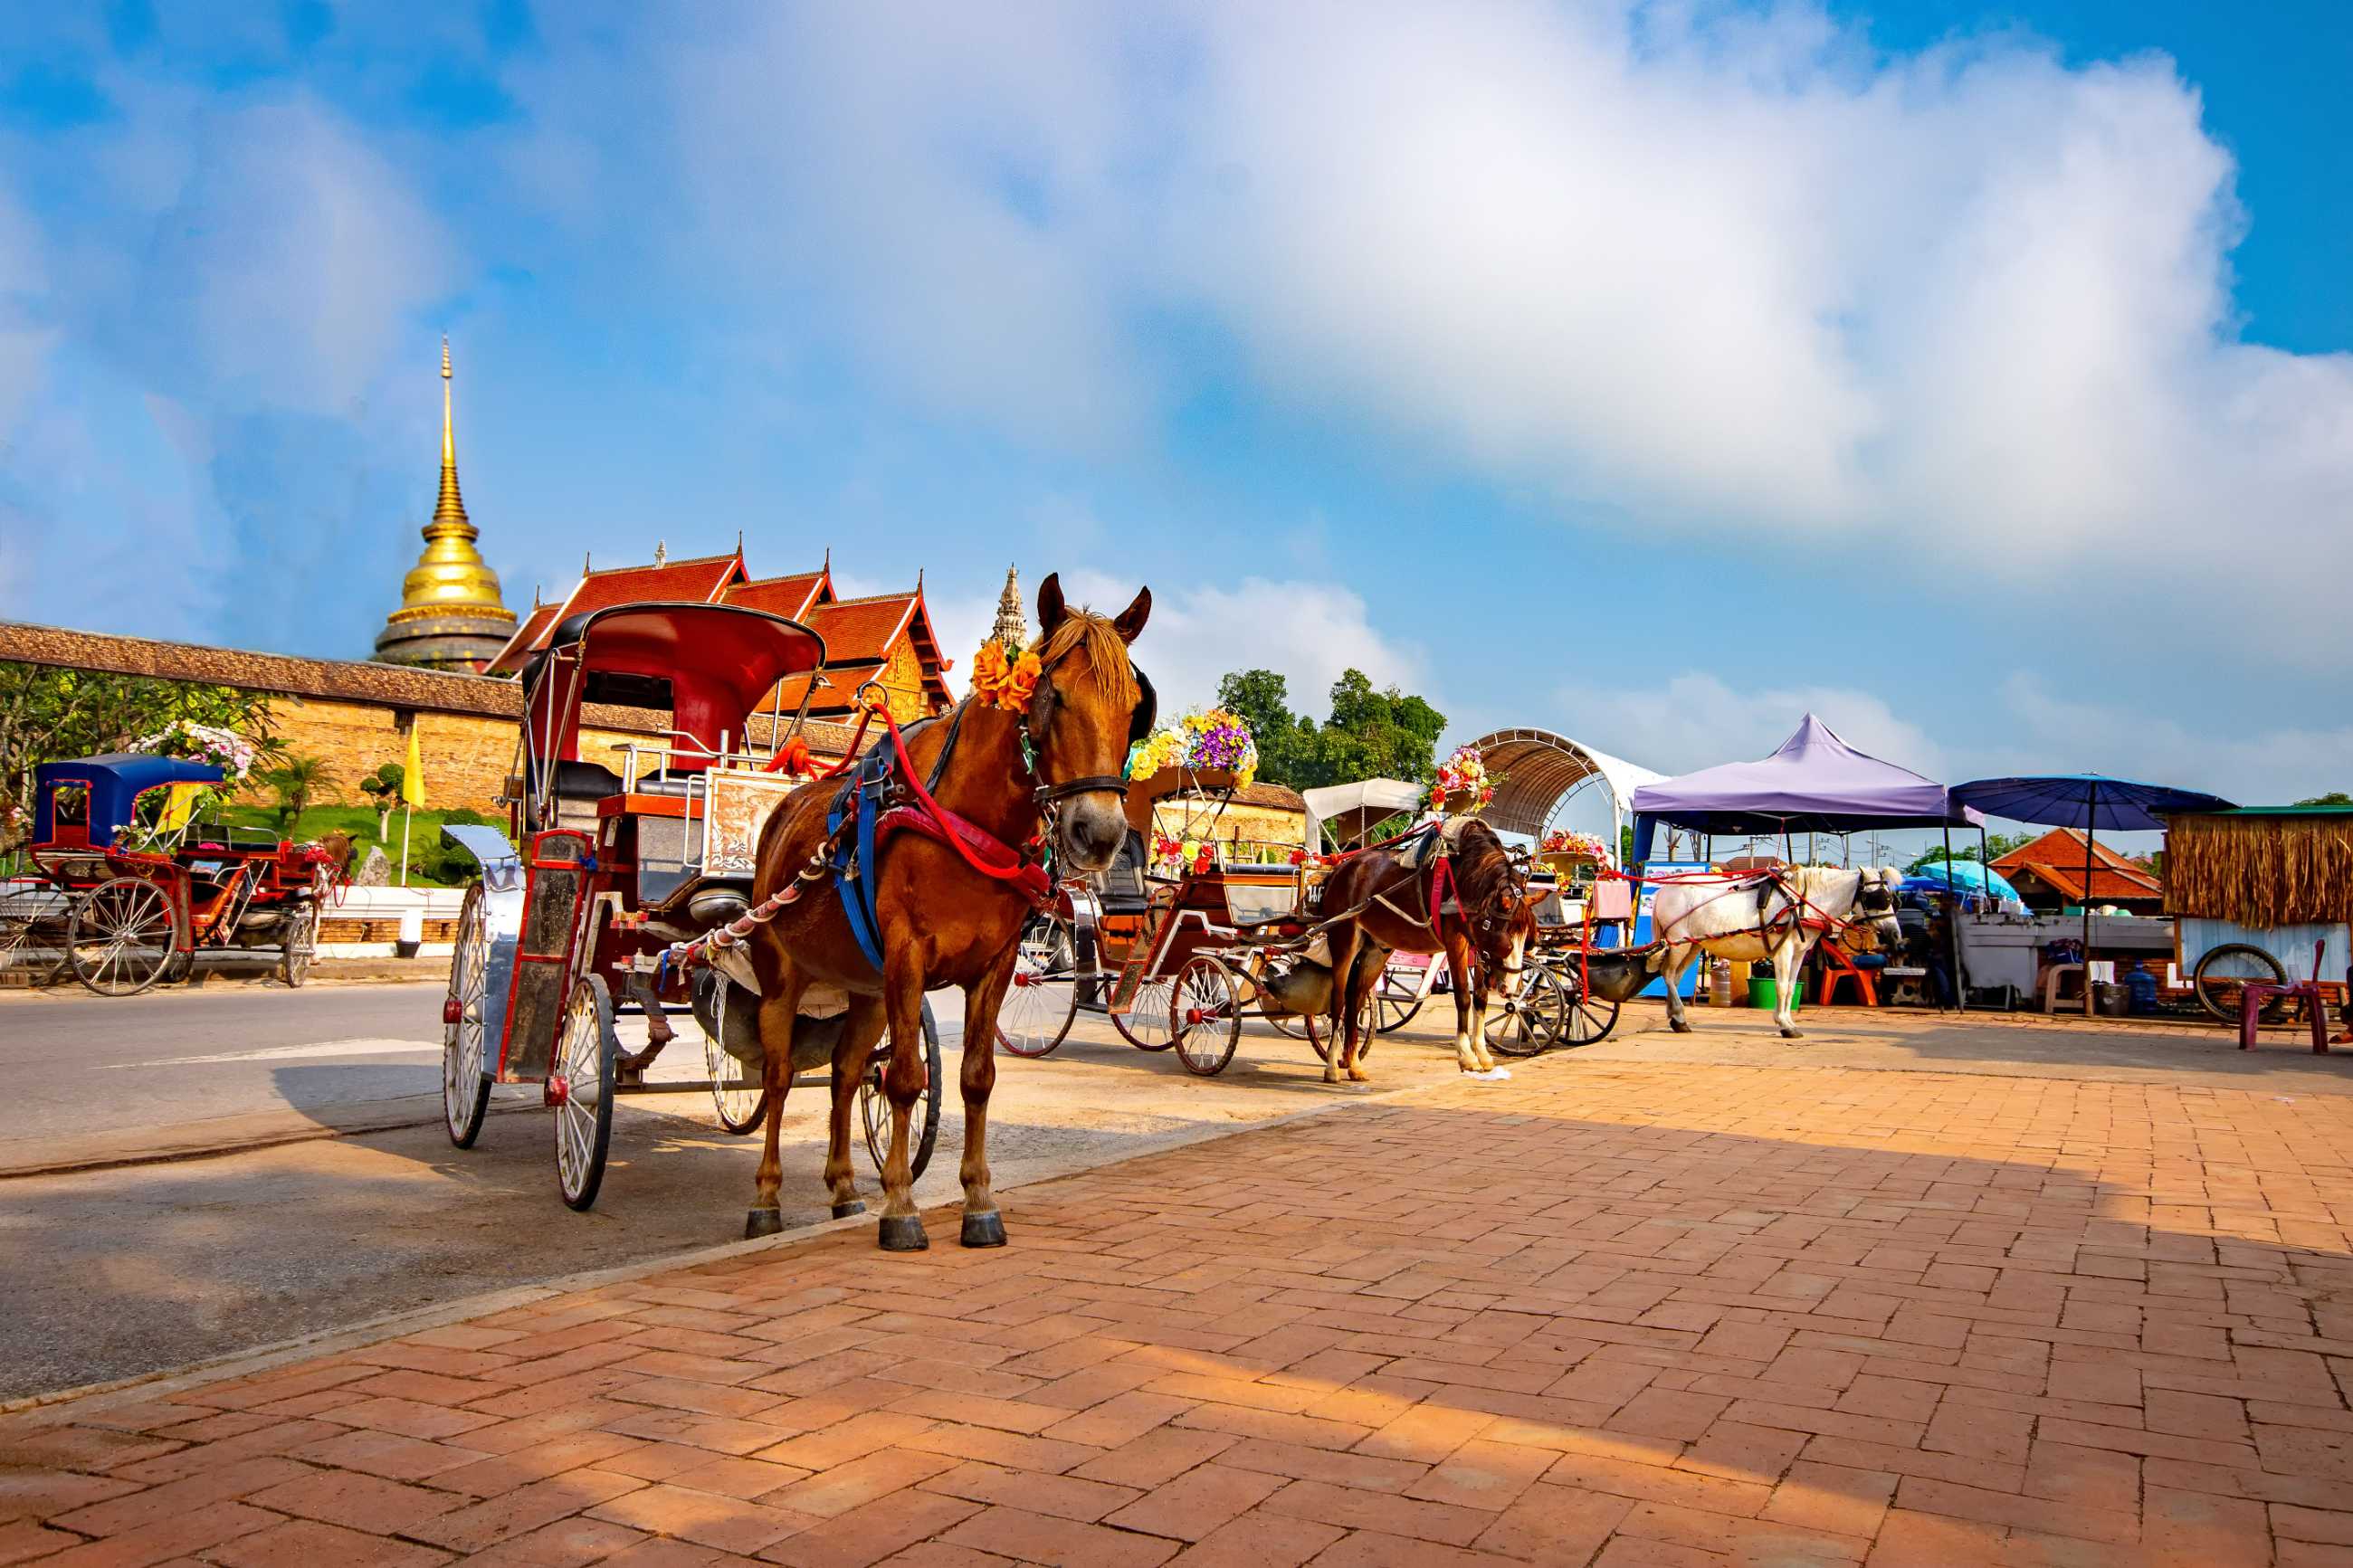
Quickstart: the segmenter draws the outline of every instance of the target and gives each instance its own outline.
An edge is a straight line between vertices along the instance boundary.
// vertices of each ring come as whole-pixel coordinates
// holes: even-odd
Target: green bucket
[[[1753,1008],[1769,1011],[1778,1011],[1778,981],[1767,975],[1749,979],[1749,1002]],[[1793,1012],[1802,1007],[1805,997],[1805,982],[1801,977],[1795,985],[1792,1005]]]

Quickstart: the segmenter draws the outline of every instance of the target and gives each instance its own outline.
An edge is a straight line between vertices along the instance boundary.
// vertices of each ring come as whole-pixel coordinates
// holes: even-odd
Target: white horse
[[[1900,951],[1901,936],[1894,915],[1900,873],[1889,867],[1848,869],[1818,866],[1784,868],[1756,877],[1667,883],[1656,892],[1651,929],[1662,943],[1651,963],[1666,980],[1670,1026],[1675,1032],[1690,1032],[1678,985],[1691,957],[1701,952],[1736,962],[1770,958],[1778,983],[1775,1021],[1784,1038],[1802,1038],[1793,1017],[1794,983],[1811,947],[1826,930],[1855,921],[1871,921],[1884,951]]]

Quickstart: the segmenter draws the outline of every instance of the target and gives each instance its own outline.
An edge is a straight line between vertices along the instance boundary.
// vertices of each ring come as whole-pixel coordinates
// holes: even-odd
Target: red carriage
[[[142,753],[113,753],[43,764],[36,770],[33,834],[26,854],[37,875],[11,882],[0,905],[0,943],[22,964],[51,974],[68,967],[89,990],[109,995],[136,994],[163,981],[185,978],[200,963],[270,963],[290,986],[303,984],[315,951],[321,900],[340,869],[333,856],[320,845],[292,843],[273,834],[197,819],[197,802],[225,777],[217,765]]]
[[[489,826],[444,827],[483,868],[462,909],[445,1009],[444,1096],[448,1136],[463,1149],[480,1135],[492,1083],[538,1083],[555,1117],[556,1165],[562,1196],[575,1210],[590,1207],[602,1183],[617,1094],[708,1090],[728,1131],[751,1131],[764,1110],[754,982],[747,964],[723,952],[691,971],[670,961],[670,951],[745,914],[761,826],[797,781],[789,769],[807,755],[769,715],[765,747],[751,741],[761,710],[780,683],[824,664],[823,639],[799,623],[738,605],[643,603],[584,614],[561,622],[522,674],[527,709],[509,795],[512,840]],[[690,1007],[702,1036],[705,1079],[647,1082],[643,1058],[621,1054],[614,1024],[616,1006],[630,997],[659,1017],[666,1006]],[[659,741],[617,746],[614,768],[583,755],[582,709],[591,703],[668,710],[670,726]],[[940,1076],[938,1035],[927,1004],[923,1016],[929,1074],[912,1165],[920,1173],[936,1140]],[[839,1020],[805,1017],[796,1034],[797,1072],[827,1063]],[[880,1167],[889,1116],[880,1092],[881,1057],[860,1095],[870,1151]]]

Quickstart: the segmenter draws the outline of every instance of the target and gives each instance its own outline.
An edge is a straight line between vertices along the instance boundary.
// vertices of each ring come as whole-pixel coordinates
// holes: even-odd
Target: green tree
[[[260,745],[265,754],[275,753],[267,696],[229,688],[0,660],[0,853],[13,848],[28,831],[33,769],[39,763],[121,750],[174,724],[186,722],[232,730]]]
[[[298,755],[287,757],[280,765],[264,774],[262,779],[275,791],[280,834],[290,834],[308,807],[331,782],[330,763],[322,757]]]
[[[1302,780],[1314,751],[1315,729],[1313,721],[1293,713],[1288,705],[1287,681],[1282,675],[1261,668],[1229,673],[1219,684],[1219,704],[1240,718],[1250,731],[1260,752],[1259,777],[1268,782],[1296,787],[1312,787]]]
[[[1350,668],[1331,687],[1331,714],[1316,735],[1315,784],[1327,784],[1385,776],[1413,783],[1426,782],[1435,774],[1435,749],[1446,724],[1445,717],[1420,696],[1402,693],[1396,686],[1377,689],[1363,672]]]
[[[373,773],[360,780],[356,786],[379,810],[379,839],[388,837],[389,812],[398,803],[405,782],[405,765],[399,763],[386,762]]]
[[[2333,791],[2320,795],[2298,800],[2293,804],[2298,806],[2353,806],[2353,795],[2342,791]]]

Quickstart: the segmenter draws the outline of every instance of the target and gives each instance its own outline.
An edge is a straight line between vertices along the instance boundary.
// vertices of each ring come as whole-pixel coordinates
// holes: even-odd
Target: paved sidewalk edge
[[[780,1236],[728,1243],[459,1299],[155,1372],[0,1402],[0,1417],[43,1412],[51,1419],[65,1420],[68,1407],[135,1393],[143,1399],[241,1376],[294,1361],[353,1349],[560,1295],[754,1253],[797,1247],[845,1229],[870,1226],[874,1221],[871,1214],[813,1222]],[[1191,1145],[1256,1133],[1346,1109],[1397,1100],[1455,1085],[1452,1079],[1431,1083],[1337,1095],[1324,1101],[1247,1125],[1186,1129],[1158,1135],[1108,1160],[1079,1155],[1041,1163],[1042,1167],[999,1190],[1019,1191]],[[1554,1069],[1577,1060],[1576,1052],[1562,1052],[1511,1061],[1512,1070]],[[942,1205],[929,1211],[935,1215],[954,1205]]]

